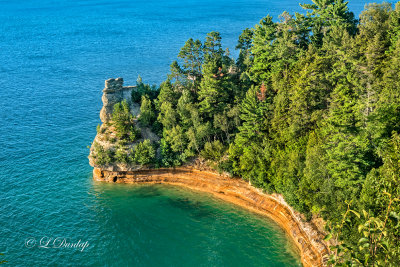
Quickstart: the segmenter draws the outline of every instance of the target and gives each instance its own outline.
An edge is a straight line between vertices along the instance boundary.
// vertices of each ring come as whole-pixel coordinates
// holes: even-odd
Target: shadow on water
[[[203,203],[199,201],[193,200],[187,197],[183,197],[179,198],[170,198],[166,199],[167,203],[171,206],[185,211],[189,211],[191,216],[194,218],[199,219],[207,217],[212,217],[216,216],[216,212]]]
[[[146,186],[140,185],[142,186],[137,186],[134,191],[134,197],[137,198],[149,198],[162,196],[162,190],[156,186]]]

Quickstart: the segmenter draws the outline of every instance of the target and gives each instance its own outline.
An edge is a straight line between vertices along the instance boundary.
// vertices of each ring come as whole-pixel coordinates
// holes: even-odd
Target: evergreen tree
[[[196,81],[200,80],[202,75],[201,70],[203,59],[203,47],[201,41],[198,40],[194,41],[191,37],[181,49],[178,55],[183,61],[183,66],[184,68],[183,73],[187,74],[188,79],[192,80],[194,86]]]
[[[163,126],[166,130],[173,128],[177,123],[177,115],[175,110],[170,102],[163,102],[160,109],[160,112],[157,119]]]
[[[220,33],[210,32],[204,41],[189,39],[182,48],[178,56],[180,60],[172,62],[170,76],[160,87],[158,97],[154,101],[157,91],[138,80],[138,95],[142,100],[140,120],[147,125],[154,123],[155,117],[162,127],[160,144],[161,166],[176,166],[193,157],[204,157],[215,169],[229,171],[266,191],[280,193],[291,206],[309,217],[322,216],[332,228],[333,232],[340,242],[333,249],[332,263],[385,266],[397,266],[399,262],[399,206],[398,165],[400,121],[400,3],[393,9],[389,3],[367,5],[358,22],[343,0],[313,0],[313,4],[302,4],[308,14],[283,12],[275,23],[271,16],[264,17],[253,29],[244,29],[238,40],[239,57],[235,62],[222,47]],[[115,117],[116,127],[126,135],[130,126],[129,104],[119,104]],[[114,158],[113,152],[104,152],[100,159],[103,163]],[[114,155],[122,163],[125,159],[118,149]],[[149,162],[149,153],[144,152],[143,162]],[[370,235],[371,230],[382,236]]]
[[[142,124],[143,122],[143,125],[148,126],[152,125],[155,119],[155,115],[152,104],[151,100],[149,99],[147,95],[143,95],[142,97],[140,111],[140,115],[139,119]]]
[[[116,136],[119,138],[124,138],[128,136],[129,134],[134,132],[134,123],[132,114],[131,114],[129,105],[126,100],[123,101],[114,105],[113,113],[112,114],[112,124],[115,128],[116,132]]]
[[[271,65],[276,58],[274,54],[273,41],[276,36],[276,25],[273,21],[271,16],[268,16],[261,20],[259,24],[255,26],[252,43],[251,52],[254,57],[254,61],[252,66],[250,70],[250,76],[253,81],[260,83],[269,81]]]
[[[199,97],[199,101],[200,111],[207,117],[211,118],[214,113],[220,113],[223,109],[223,107],[228,100],[229,94],[227,86],[228,80],[227,74],[222,72],[222,64],[221,57],[217,55],[217,58],[211,58],[207,59],[203,66],[203,78],[200,84],[200,88],[198,93]]]
[[[300,4],[303,8],[312,11],[307,14],[310,26],[310,31],[312,32],[311,39],[312,43],[317,46],[322,45],[322,40],[324,35],[331,30],[331,28],[339,25],[345,28],[351,34],[356,34],[356,21],[353,13],[349,11],[347,4],[349,2],[345,2],[342,0],[312,0],[313,4]]]

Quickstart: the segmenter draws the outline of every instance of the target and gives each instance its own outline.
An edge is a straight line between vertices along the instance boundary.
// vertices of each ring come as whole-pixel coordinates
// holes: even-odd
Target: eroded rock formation
[[[105,87],[103,90],[103,97],[102,95],[103,106],[100,112],[100,118],[103,123],[106,123],[110,121],[113,110],[114,105],[124,100],[128,101],[130,104],[132,113],[135,117],[139,114],[140,106],[136,103],[131,103],[131,93],[135,86],[129,86],[123,87],[123,78],[118,78],[116,79],[109,79],[105,81]]]
[[[324,235],[311,223],[305,222],[301,215],[295,211],[284,201],[283,197],[277,194],[269,195],[263,193],[242,180],[227,177],[214,172],[197,170],[192,167],[152,169],[133,171],[126,171],[114,172],[95,168],[93,172],[93,178],[97,181],[120,183],[161,183],[182,186],[192,189],[210,193],[224,200],[241,206],[258,213],[268,216],[276,222],[284,229],[300,252],[302,262],[304,266],[325,266],[327,258],[329,252],[328,247],[323,241]]]
[[[116,79],[109,79],[105,81],[105,86],[102,97],[103,106],[100,112],[100,118],[102,123],[99,127],[95,138],[90,149],[89,160],[89,164],[93,167],[100,168],[104,170],[115,171],[131,171],[143,168],[143,166],[127,162],[117,162],[115,161],[99,164],[98,158],[99,150],[102,151],[103,156],[107,156],[107,153],[115,154],[118,149],[123,150],[123,152],[128,157],[137,144],[147,139],[153,142],[157,142],[160,138],[148,127],[142,126],[138,120],[140,116],[140,104],[132,101],[132,90],[136,90],[136,86],[123,86],[123,78],[118,78]],[[114,109],[114,105],[125,100],[129,105],[130,111],[133,116],[134,128],[140,133],[140,137],[135,140],[119,140],[112,122],[112,114]]]
[[[304,218],[290,207],[284,200],[282,196],[276,194],[268,195],[253,187],[243,180],[231,178],[208,170],[206,171],[199,170],[200,166],[194,165],[177,168],[152,169],[144,166],[115,163],[104,165],[96,164],[93,145],[89,156],[90,164],[94,167],[93,176],[94,180],[117,183],[163,183],[181,186],[200,191],[211,193],[224,200],[241,206],[258,213],[268,216],[280,225],[287,233],[300,252],[302,262],[304,266],[326,266],[327,256],[329,252],[328,246],[323,240],[325,235],[313,223],[305,222]],[[103,123],[100,128],[93,143],[98,143],[103,149],[115,151],[118,144],[111,125],[112,113],[115,104],[125,99],[130,103],[131,111],[135,117],[139,116],[139,104],[131,102],[131,92],[134,87],[124,87],[122,78],[107,80],[102,99],[104,104],[100,114],[101,119]],[[147,128],[139,128],[143,137],[139,141],[146,139],[157,141],[158,137]],[[134,143],[123,144],[130,149],[134,147]]]

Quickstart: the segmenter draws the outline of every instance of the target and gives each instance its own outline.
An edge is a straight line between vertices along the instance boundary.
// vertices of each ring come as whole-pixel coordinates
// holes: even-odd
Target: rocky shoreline
[[[200,162],[193,162],[186,166],[171,168],[154,168],[146,165],[109,162],[105,164],[99,164],[99,151],[96,151],[96,146],[102,148],[103,152],[107,150],[115,152],[119,146],[111,120],[114,105],[122,101],[129,103],[131,112],[135,122],[135,127],[140,133],[140,139],[130,142],[125,141],[124,146],[133,149],[140,142],[147,140],[157,142],[159,138],[150,129],[137,123],[137,117],[141,117],[139,105],[131,100],[131,92],[136,87],[128,86],[123,86],[123,78],[106,80],[102,96],[103,106],[100,113],[100,117],[103,124],[99,125],[98,132],[91,147],[89,158],[90,165],[94,167],[93,174],[93,180],[114,183],[138,183],[157,184],[161,183],[181,186],[195,190],[210,193],[217,197],[263,215],[267,216],[280,225],[286,232],[300,253],[302,264],[306,266],[326,266],[329,252],[329,245],[323,240],[325,235],[322,229],[314,222],[306,222],[303,216],[287,204],[281,195],[276,194],[268,195],[241,179],[231,177],[213,171]]]
[[[289,236],[300,253],[301,261],[304,266],[326,266],[327,256],[329,252],[327,244],[323,241],[324,235],[311,223],[305,222],[301,215],[295,211],[284,201],[283,197],[277,194],[268,195],[255,188],[244,181],[240,179],[228,177],[214,172],[198,170],[192,167],[179,167],[177,168],[145,169],[133,171],[109,171],[98,168],[94,168],[93,173],[93,180],[98,181],[117,183],[158,184],[167,184],[186,187],[195,190],[210,193],[219,198],[245,208],[252,211],[269,217],[281,226]]]

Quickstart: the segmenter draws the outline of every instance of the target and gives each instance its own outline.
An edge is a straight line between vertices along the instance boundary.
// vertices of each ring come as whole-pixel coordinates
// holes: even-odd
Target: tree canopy
[[[160,136],[158,166],[176,166],[196,157],[201,157],[211,162],[213,167],[240,177],[268,192],[282,193],[287,202],[310,219],[314,217],[324,217],[332,233],[339,241],[339,245],[331,248],[334,253],[330,263],[339,265],[400,266],[399,148],[400,122],[400,4],[368,4],[357,20],[343,0],[313,0],[313,4],[301,4],[306,12],[293,14],[284,11],[277,20],[267,15],[253,28],[244,30],[238,41],[239,57],[235,60],[222,47],[220,33],[214,32],[207,34],[204,41],[189,39],[178,54],[178,59],[171,64],[171,71],[157,91],[138,80],[139,89],[133,94],[134,100],[141,103],[140,121],[147,126],[156,125]],[[128,134],[131,125],[126,103],[115,107],[114,124],[121,136]],[[146,141],[137,146],[140,155],[135,154],[132,160],[144,164],[152,163],[156,149]],[[99,158],[100,162],[109,162],[106,155]]]

